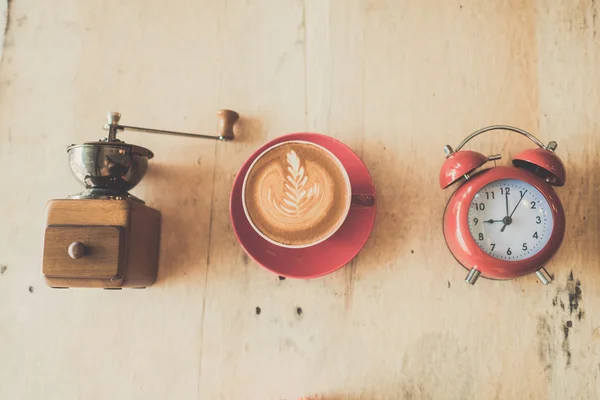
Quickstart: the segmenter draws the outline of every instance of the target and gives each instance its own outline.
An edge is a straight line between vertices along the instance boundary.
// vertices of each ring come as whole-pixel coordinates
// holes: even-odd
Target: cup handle
[[[351,203],[351,208],[369,208],[374,206],[375,201],[375,197],[372,195],[362,194],[358,194],[354,193],[352,194]]]

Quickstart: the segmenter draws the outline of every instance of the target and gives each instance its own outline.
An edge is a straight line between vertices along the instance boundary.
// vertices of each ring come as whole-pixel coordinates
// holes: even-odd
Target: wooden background
[[[499,1],[455,0],[207,0],[53,1],[15,0],[11,3],[0,74],[0,399],[221,399],[292,400],[313,394],[328,399],[596,399],[600,390],[600,314],[599,208],[600,188],[600,2],[579,0]],[[237,170],[258,145],[283,133],[314,130],[342,140],[360,155],[372,173],[379,195],[376,226],[366,247],[350,265],[327,277],[308,281],[281,279],[250,261],[237,243],[228,220],[228,196]],[[556,140],[568,174],[566,187],[558,189],[568,217],[566,240],[557,257],[546,267],[556,280],[545,288],[532,276],[508,282],[481,280],[473,287],[464,284],[465,272],[447,251],[441,231],[441,215],[452,190],[440,191],[437,181],[445,144],[455,145],[472,131],[497,122],[530,130],[543,141]],[[208,133],[216,131],[216,109],[228,107],[241,113],[236,142],[226,143],[125,132],[121,139],[153,149],[156,154],[146,179],[132,192],[164,214],[158,284],[145,290],[53,290],[45,287],[40,273],[45,203],[81,190],[67,168],[66,145],[102,138],[106,110],[121,111],[123,124]],[[531,143],[513,133],[492,133],[477,139],[469,148],[504,155],[503,164]]]

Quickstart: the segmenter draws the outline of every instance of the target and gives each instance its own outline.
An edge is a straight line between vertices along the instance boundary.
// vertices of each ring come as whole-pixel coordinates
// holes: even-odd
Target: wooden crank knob
[[[68,252],[69,256],[73,259],[79,259],[84,257],[86,248],[84,244],[80,242],[74,242],[69,245]]]
[[[234,131],[233,129],[234,125],[239,118],[239,114],[237,112],[230,110],[219,110],[217,116],[219,119],[219,123],[217,135],[219,140],[234,140]]]

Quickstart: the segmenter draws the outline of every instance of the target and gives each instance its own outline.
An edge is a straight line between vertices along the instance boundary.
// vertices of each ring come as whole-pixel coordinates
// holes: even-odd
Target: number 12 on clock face
[[[487,184],[476,193],[469,208],[468,217],[468,224],[470,233],[477,246],[491,256],[501,260],[513,261],[524,260],[533,256],[543,249],[548,242],[553,228],[553,218],[548,202],[542,193],[532,185],[523,181],[515,179],[502,179]]]

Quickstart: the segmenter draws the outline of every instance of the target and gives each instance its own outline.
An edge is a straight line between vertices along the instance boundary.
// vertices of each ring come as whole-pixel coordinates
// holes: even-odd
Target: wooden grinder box
[[[126,287],[142,288],[153,284],[157,278],[160,238],[161,217],[158,211],[133,198],[123,200],[91,199],[64,199],[52,200],[47,204],[42,267],[42,271],[48,285],[55,288],[82,287],[95,287],[111,289]]]

